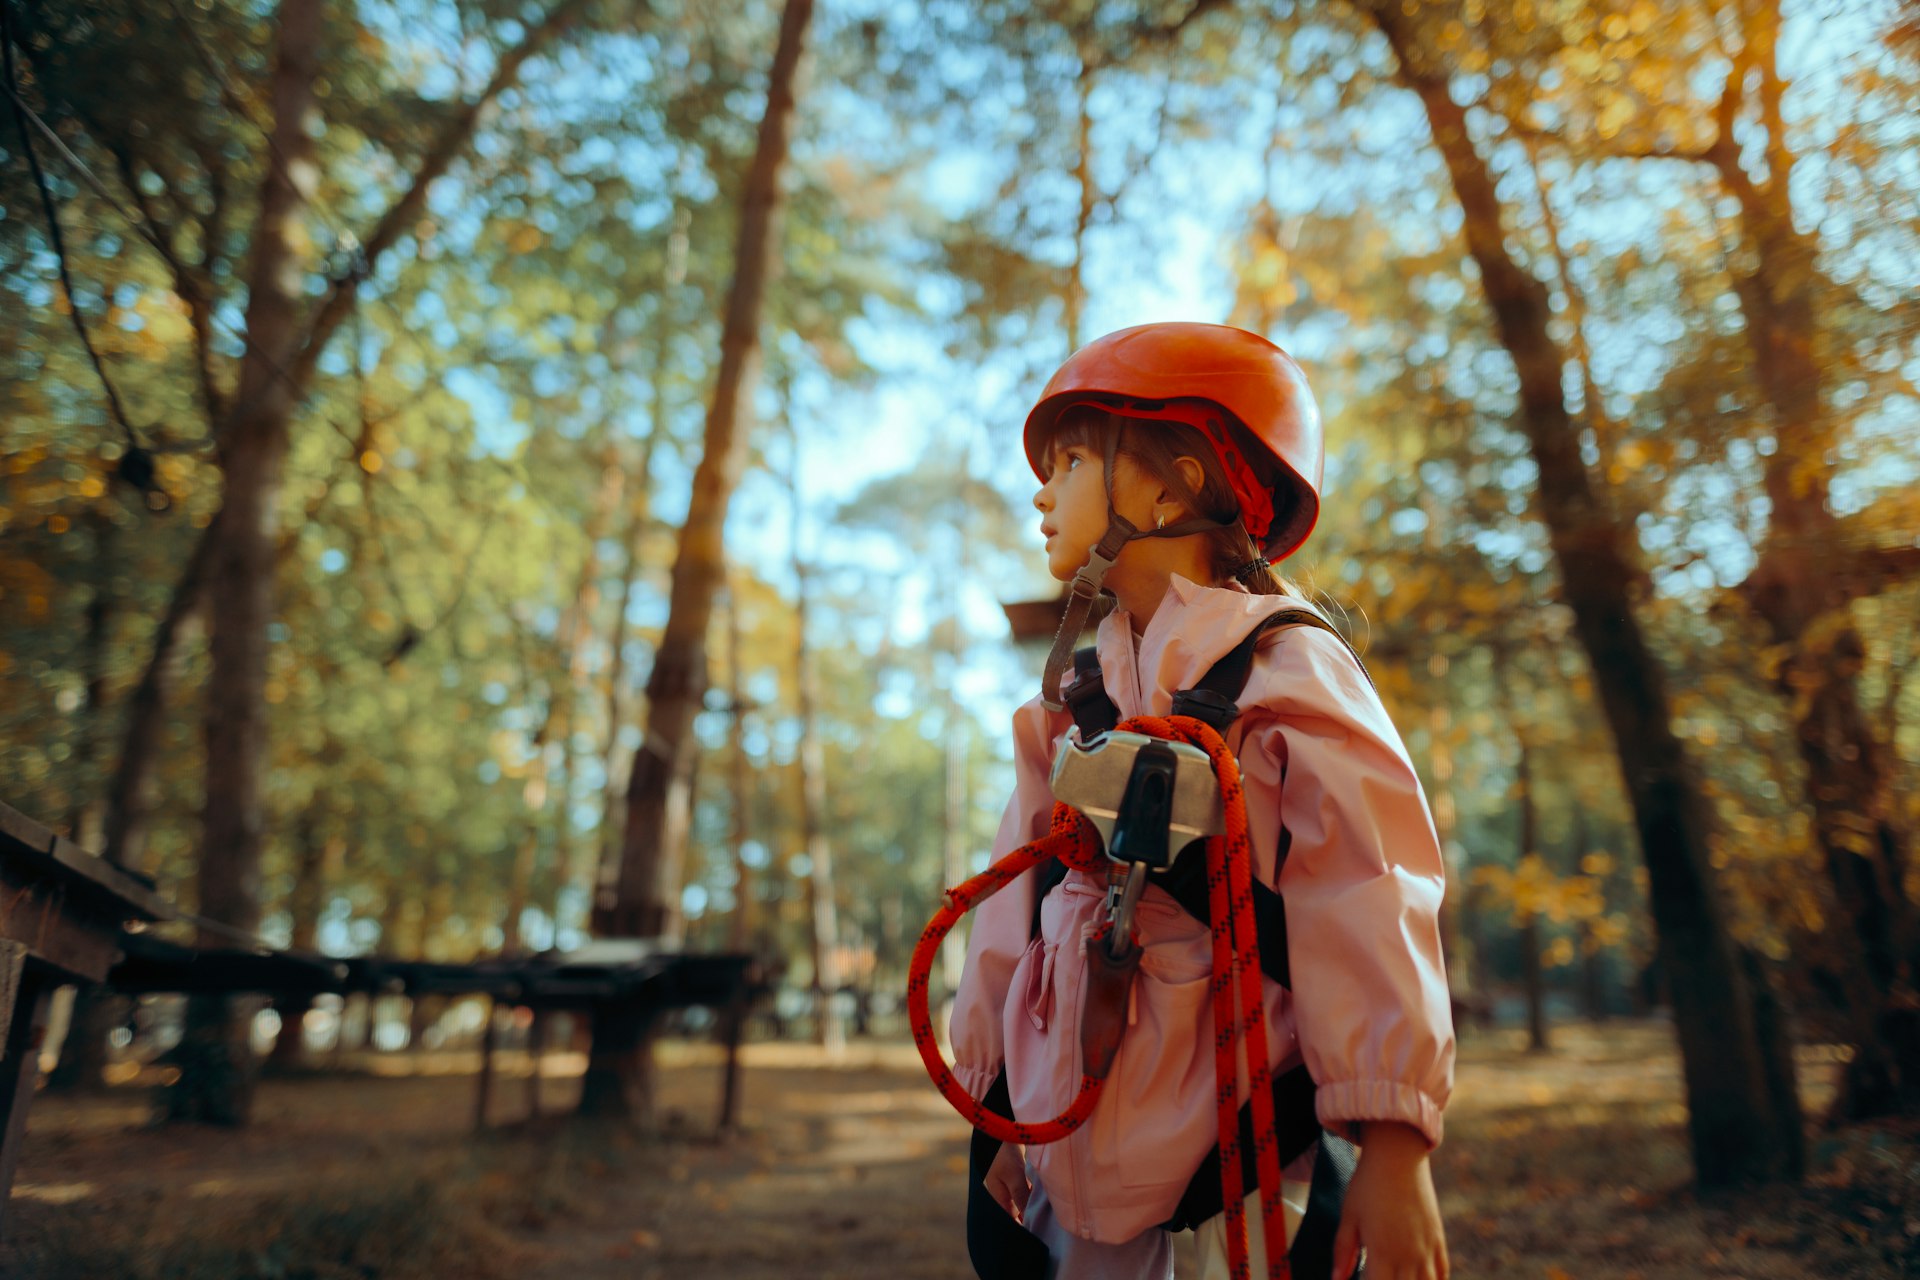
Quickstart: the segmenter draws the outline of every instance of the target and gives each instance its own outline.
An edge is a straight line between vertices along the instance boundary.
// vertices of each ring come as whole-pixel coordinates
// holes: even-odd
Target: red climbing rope
[[[1219,781],[1227,831],[1205,842],[1213,941],[1212,1011],[1215,1029],[1217,1102],[1223,1195],[1229,1260],[1235,1280],[1248,1280],[1249,1264],[1236,1086],[1239,1051],[1243,1046],[1250,1079],[1250,1098],[1269,1280],[1289,1278],[1260,968],[1252,898],[1250,838],[1238,763],[1217,731],[1192,717],[1133,717],[1116,728],[1194,745],[1208,753]],[[998,1141],[1040,1146],[1066,1138],[1090,1117],[1100,1096],[1105,1075],[1084,1075],[1068,1109],[1050,1121],[1026,1124],[991,1111],[959,1084],[937,1046],[928,1009],[930,972],[942,941],[964,914],[1038,864],[1056,857],[1072,868],[1098,875],[1109,865],[1090,822],[1069,806],[1056,802],[1048,835],[1008,854],[985,871],[946,893],[947,901],[926,926],[911,959],[907,989],[908,1009],[916,1044],[934,1085],[965,1119]]]

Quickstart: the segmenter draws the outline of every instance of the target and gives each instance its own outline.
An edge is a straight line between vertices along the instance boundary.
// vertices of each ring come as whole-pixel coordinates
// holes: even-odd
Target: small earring
[[[1164,529],[1166,518],[1163,512],[1156,517],[1156,529]]]

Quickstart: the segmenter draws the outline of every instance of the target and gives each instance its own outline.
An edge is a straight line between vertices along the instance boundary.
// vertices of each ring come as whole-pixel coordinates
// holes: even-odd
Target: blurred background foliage
[[[1010,646],[999,604],[1048,595],[1015,434],[1042,376],[1078,342],[1148,318],[1224,319],[1268,334],[1306,360],[1328,416],[1328,499],[1317,537],[1289,569],[1343,613],[1422,772],[1454,875],[1448,922],[1455,985],[1508,1012],[1557,1000],[1599,1015],[1646,1003],[1654,941],[1624,772],[1555,562],[1514,368],[1411,74],[1440,74],[1499,197],[1499,245],[1545,292],[1582,467],[1631,542],[1633,610],[1672,689],[1672,722],[1718,819],[1710,857],[1735,936],[1770,962],[1810,1033],[1848,1038],[1846,975],[1862,906],[1841,894],[1801,738],[1828,683],[1843,682],[1878,770],[1851,855],[1873,865],[1909,999],[1920,804],[1920,326],[1920,18],[1910,4],[1761,0],[1412,0],[1391,10],[1422,61],[1398,61],[1369,6],[1048,0],[886,6],[825,4],[802,81],[747,469],[727,522],[728,577],[714,630],[681,909],[696,944],[753,946],[811,981],[796,660],[813,661],[843,977],[891,993],[940,884],[983,862],[1008,784],[1007,714],[1033,687],[1039,656]],[[301,300],[351,295],[295,397],[271,571],[261,928],[275,942],[454,959],[579,941],[614,835],[716,363],[738,205],[778,15],[764,0],[581,4],[499,94],[414,216],[371,256],[371,227],[540,14],[498,0],[370,0],[326,8],[289,259]],[[215,437],[236,409],[261,187],[273,168],[274,7],[225,1],[8,0],[19,96],[59,139],[32,134],[64,243],[68,296],[20,126],[0,139],[0,787],[8,804],[102,844],[143,688],[162,706],[140,832],[109,850],[192,907],[208,778],[200,725],[209,665],[192,557],[224,499]],[[1786,494],[1820,508],[1792,536],[1866,577],[1786,628],[1756,586]],[[1752,331],[1765,323],[1802,353],[1818,383],[1785,387]],[[72,322],[77,308],[123,410],[115,412]]]

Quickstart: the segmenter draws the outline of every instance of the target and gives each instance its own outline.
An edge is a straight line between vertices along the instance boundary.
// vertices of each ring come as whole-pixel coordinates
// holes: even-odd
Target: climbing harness
[[[1238,763],[1222,736],[1240,712],[1236,703],[1260,637],[1278,625],[1332,626],[1310,608],[1289,606],[1265,618],[1192,689],[1177,692],[1170,716],[1121,719],[1105,691],[1093,649],[1073,655],[1078,677],[1066,695],[1076,723],[1057,757],[1052,780],[1056,799],[1047,835],[1012,852],[948,893],[915,948],[909,971],[908,1006],[917,1047],[936,1087],[975,1128],[975,1182],[994,1142],[1040,1145],[1065,1139],[1093,1114],[1125,1028],[1127,1001],[1141,953],[1131,918],[1149,874],[1211,931],[1218,1143],[1194,1177],[1166,1228],[1184,1229],[1224,1211],[1230,1264],[1236,1277],[1249,1275],[1245,1191],[1259,1186],[1269,1277],[1291,1277],[1290,1263],[1304,1263],[1303,1275],[1331,1274],[1332,1227],[1354,1162],[1351,1145],[1322,1132],[1313,1116],[1313,1082],[1302,1065],[1275,1079],[1269,1066],[1261,972],[1287,985],[1285,922],[1280,896],[1253,879],[1248,824]],[[1082,1079],[1066,1111],[1044,1122],[1013,1119],[1003,1076],[985,1098],[975,1099],[954,1077],[934,1039],[928,1010],[930,969],[946,935],[964,914],[1026,872],[1039,871],[1035,908],[1069,868],[1108,881],[1108,914],[1085,943],[1089,985],[1081,1019]],[[1308,1210],[1290,1256],[1286,1240],[1280,1169],[1319,1140]],[[1031,1268],[1037,1242],[997,1209],[983,1213],[970,1198],[969,1231],[992,1232]],[[1243,1054],[1251,1083],[1247,1107],[1237,1106],[1236,1073]],[[1179,855],[1201,841],[1205,856]]]
[[[1233,1030],[1215,1035],[1222,1186],[1230,1260],[1236,1277],[1248,1276],[1244,1191],[1236,1092],[1237,1059],[1243,1047],[1251,1081],[1255,1156],[1261,1185],[1278,1190],[1281,1169],[1272,1114],[1272,1086],[1253,917],[1248,826],[1238,764],[1217,730],[1194,717],[1140,717],[1121,721],[1118,730],[1160,740],[1189,743],[1205,752],[1214,766],[1224,810],[1224,831],[1205,840],[1210,905],[1214,919],[1212,1001],[1215,1026]],[[992,867],[952,891],[923,933],[911,962],[907,995],[916,1043],[936,1087],[975,1126],[1000,1141],[1037,1146],[1066,1138],[1091,1116],[1119,1046],[1129,991],[1141,955],[1136,936],[1108,943],[1117,921],[1111,914],[1087,942],[1090,989],[1082,1019],[1083,1076],[1068,1109],[1050,1121],[1027,1123],[998,1115],[968,1093],[953,1076],[934,1039],[928,1012],[928,977],[943,938],[966,912],[1045,860],[1056,859],[1088,874],[1105,874],[1104,859],[1092,822],[1065,802],[1056,802],[1048,835],[1007,855]],[[1277,1194],[1261,1197],[1270,1276],[1287,1276],[1283,1206]]]

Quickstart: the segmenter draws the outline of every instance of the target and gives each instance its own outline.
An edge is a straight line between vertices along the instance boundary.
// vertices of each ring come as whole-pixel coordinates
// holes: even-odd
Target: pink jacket
[[[1353,1121],[1390,1120],[1411,1124],[1437,1145],[1451,1085],[1454,1041],[1437,921],[1444,886],[1441,853],[1422,789],[1403,744],[1377,696],[1340,640],[1314,627],[1293,625],[1262,640],[1228,740],[1242,766],[1257,875],[1273,885],[1281,818],[1293,838],[1278,886],[1286,903],[1293,991],[1265,981],[1269,1044],[1276,1072],[1304,1060],[1317,1083],[1321,1123],[1351,1137]],[[1145,951],[1121,1048],[1092,1119],[1066,1140],[1027,1152],[1064,1229],[1100,1242],[1119,1243],[1166,1219],[1216,1135],[1209,933],[1157,888],[1149,886],[1138,913]],[[1065,1110],[1081,1077],[1077,1031],[1084,967],[1079,941],[1101,913],[1102,890],[1084,874],[1072,871],[1043,907],[1041,936],[1029,942],[1033,881],[1025,876],[977,909],[951,1027],[958,1079],[979,1098],[1005,1065],[1015,1116],[1037,1122]],[[1191,686],[1262,617],[1293,601],[1197,585],[1177,576],[1137,643],[1126,615],[1116,610],[1099,627],[1097,649],[1107,691],[1123,716],[1169,713],[1172,693]],[[1067,712],[1048,713],[1035,698],[1015,714],[1016,787],[994,844],[995,859],[1045,833],[1052,805],[1048,781],[1056,743],[1072,722]]]

